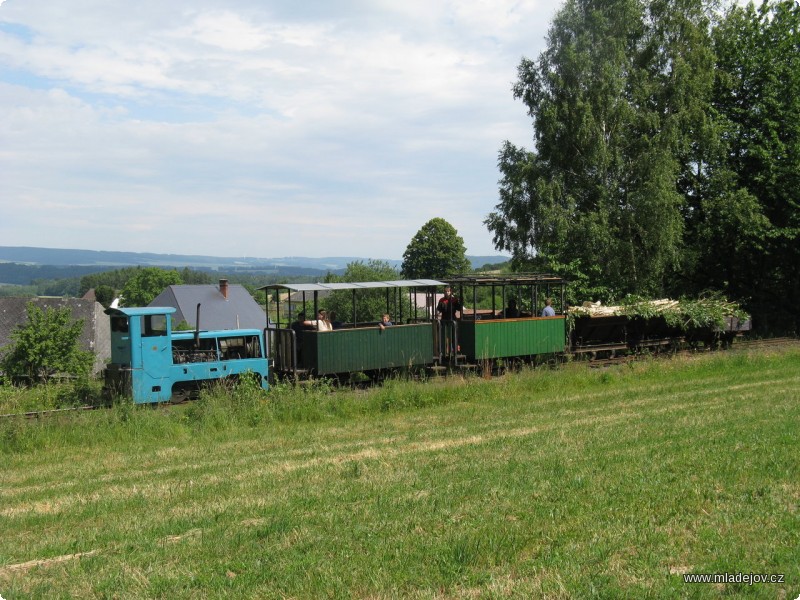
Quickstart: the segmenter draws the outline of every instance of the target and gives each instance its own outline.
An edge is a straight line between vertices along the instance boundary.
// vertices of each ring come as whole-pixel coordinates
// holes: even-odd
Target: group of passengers
[[[507,319],[518,318],[522,316],[530,316],[529,313],[522,314],[517,306],[517,302],[514,298],[510,298],[507,308],[502,311],[500,316]],[[541,317],[552,317],[556,314],[554,309],[552,306],[552,298],[545,298],[545,305],[541,312]]]
[[[317,314],[317,319],[306,320],[305,312],[298,312],[296,321],[291,324],[291,327],[298,336],[301,331],[307,330],[323,332],[336,330],[343,328],[343,323],[337,320],[335,311],[327,311],[321,308]],[[381,320],[377,325],[382,329],[393,324],[389,313],[384,313]]]
[[[310,330],[322,332],[331,331],[342,328],[342,323],[336,319],[336,314],[333,310],[329,313],[323,309],[319,309],[316,319],[307,320],[304,312],[299,312],[296,321],[292,323],[291,327],[297,335],[304,330]],[[463,305],[459,298],[453,294],[452,289],[448,285],[436,307],[437,317],[442,320],[449,321],[457,320],[461,316],[463,309]],[[501,318],[519,318],[521,314],[515,299],[511,297],[507,307],[501,313]],[[555,316],[555,311],[552,306],[552,298],[546,298],[544,307],[541,313],[542,318]],[[381,329],[393,325],[389,313],[384,313],[378,325]]]
[[[310,330],[323,332],[328,331],[332,331],[341,327],[341,323],[335,320],[337,316],[333,310],[329,315],[326,310],[320,309],[317,314],[317,319],[307,320],[305,312],[302,311],[297,314],[297,319],[290,325],[297,335],[304,330]]]
[[[451,287],[446,287],[444,295],[437,305],[437,316],[443,320],[455,320],[461,313],[463,309],[462,303],[452,292]],[[518,307],[516,299],[510,298],[508,302],[508,306],[500,313],[500,317],[508,319],[517,318],[523,316]],[[556,315],[551,298],[546,298],[544,307],[541,313],[541,317],[552,317]]]
[[[508,306],[497,314],[497,318],[508,319],[516,319],[522,317],[531,317],[530,313],[520,311],[516,299],[512,298],[508,300]],[[552,317],[556,315],[554,308],[552,306],[552,299],[548,298],[545,301],[545,305],[540,314],[541,317]]]

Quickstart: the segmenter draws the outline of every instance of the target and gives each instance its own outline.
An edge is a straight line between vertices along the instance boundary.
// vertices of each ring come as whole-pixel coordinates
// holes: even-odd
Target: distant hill
[[[370,260],[362,257],[323,257],[319,258],[301,257],[262,258],[254,257],[217,257],[209,256],[101,251],[74,249],[56,249],[32,247],[14,247],[0,246],[0,283],[26,285],[35,279],[50,279],[79,276],[111,269],[134,266],[152,266],[181,269],[185,267],[201,270],[294,276],[322,277],[328,272],[341,273],[350,262]],[[495,264],[509,260],[503,256],[468,256],[473,268],[479,268],[486,264]],[[392,259],[382,259],[398,269],[403,261]]]
[[[511,257],[503,256],[469,256],[468,254],[467,258],[470,262],[473,269],[478,269],[488,264],[495,265],[509,261]]]
[[[318,258],[296,257],[267,258],[251,257],[218,257],[210,256],[101,251],[74,249],[56,249],[32,247],[12,247],[0,246],[0,262],[12,262],[31,265],[124,267],[129,266],[155,266],[199,268],[262,267],[285,267],[290,266],[317,269],[324,271],[342,269],[350,262],[365,259],[357,257],[324,257]],[[402,261],[388,260],[394,267]]]

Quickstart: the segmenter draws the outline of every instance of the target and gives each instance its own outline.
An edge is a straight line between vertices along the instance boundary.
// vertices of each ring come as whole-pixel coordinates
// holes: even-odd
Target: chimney
[[[220,279],[219,282],[219,289],[221,293],[226,300],[228,299],[228,280],[226,279]]]

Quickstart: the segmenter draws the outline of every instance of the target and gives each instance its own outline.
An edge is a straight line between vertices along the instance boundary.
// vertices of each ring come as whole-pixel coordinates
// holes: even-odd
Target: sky
[[[0,245],[205,255],[225,257],[346,256],[398,259],[421,226],[434,217],[446,218],[464,239],[468,255],[498,255],[483,221],[498,202],[497,156],[503,140],[532,148],[533,128],[525,107],[511,92],[521,57],[537,58],[561,0],[175,0],[104,1],[0,0]]]

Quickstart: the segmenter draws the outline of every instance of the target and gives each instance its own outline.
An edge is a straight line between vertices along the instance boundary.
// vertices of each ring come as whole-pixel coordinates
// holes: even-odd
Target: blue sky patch
[[[0,31],[18,38],[28,43],[32,41],[34,36],[33,30],[23,25],[15,23],[0,21]]]

